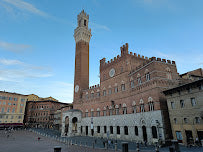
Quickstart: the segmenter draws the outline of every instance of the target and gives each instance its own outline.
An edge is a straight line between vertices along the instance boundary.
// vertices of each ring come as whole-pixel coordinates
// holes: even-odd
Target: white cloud
[[[0,2],[0,6],[2,6],[6,11],[7,12],[12,15],[14,15],[14,11],[12,7],[8,5],[7,5],[4,3]]]
[[[0,80],[5,81],[10,81],[21,82],[25,80],[26,79],[35,79],[49,77],[53,76],[52,71],[51,73],[51,68],[47,67],[40,66],[36,66],[24,63],[24,62],[18,60],[6,59],[0,59]]]
[[[24,63],[18,60],[14,60],[4,59],[0,59],[0,64],[7,65],[23,65]]]
[[[27,69],[9,69],[1,68],[0,71],[0,80],[5,81],[17,82],[21,82],[25,80],[25,79],[29,79],[31,82],[31,79],[36,78],[34,79],[41,78],[50,77],[54,74],[49,73],[45,73],[38,71],[34,71]],[[44,72],[46,72],[45,70]]]
[[[105,25],[98,24],[96,23],[90,22],[90,27],[93,29],[98,29],[107,31],[111,31],[112,30]]]
[[[167,53],[164,53],[160,51],[154,51],[154,56],[159,57],[170,60],[174,60],[176,62],[177,70],[181,73],[183,73],[194,70],[198,68],[202,68],[203,67],[201,63],[202,63],[203,53],[202,55],[201,51],[196,50],[192,49],[185,49],[185,51],[177,52],[179,51],[174,52],[170,51],[167,49]],[[172,53],[169,53],[170,52]],[[185,53],[182,53],[183,52]]]
[[[0,41],[0,47],[1,49],[13,52],[20,52],[25,51],[31,48],[31,46],[29,45],[21,44],[17,44],[11,43]]]
[[[15,19],[19,19],[29,18],[30,14],[35,15],[46,18],[50,19],[54,21],[69,25],[72,25],[72,23],[68,21],[66,20],[68,19],[61,19],[53,16],[37,8],[32,4],[24,1],[22,0],[2,0],[0,3],[0,15],[7,16],[11,16]],[[2,8],[4,9],[1,9]]]
[[[51,96],[57,99],[62,102],[71,103],[72,103],[73,95],[73,84],[61,81],[56,81],[50,80],[53,75],[52,71],[50,67],[37,66],[28,64],[19,60],[5,59],[0,59],[0,90],[5,90],[11,92],[15,92],[23,94],[32,94],[32,93],[36,94],[41,97],[46,97]]]
[[[67,82],[59,81],[46,81],[46,80],[39,83],[38,83],[34,81],[15,82],[7,81],[1,81],[1,77],[0,80],[1,85],[0,86],[0,90],[4,90],[10,92],[14,92],[24,94],[35,94],[41,97],[47,97],[51,96],[60,101],[61,102],[68,103],[72,103],[73,101],[73,84]]]
[[[73,102],[73,85],[74,84],[65,82],[59,81],[56,81],[49,83],[50,87],[49,88],[45,88],[46,90],[48,89],[48,91],[44,94],[47,94],[47,97],[49,93],[50,94],[60,101],[62,102],[66,102],[71,103]]]
[[[22,0],[2,0],[6,3],[9,4],[17,9],[21,11],[26,11],[30,13],[44,17],[48,17],[50,16],[46,13],[38,9],[33,5],[29,3]],[[9,12],[13,11],[11,9],[11,7],[4,5],[4,6],[8,12]]]

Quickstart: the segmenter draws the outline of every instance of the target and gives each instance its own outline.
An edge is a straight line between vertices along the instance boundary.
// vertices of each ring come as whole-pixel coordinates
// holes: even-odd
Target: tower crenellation
[[[111,59],[108,61],[106,61],[106,58],[101,59],[100,62],[100,69],[103,69],[118,61],[120,58],[126,55],[132,56],[133,57],[138,58],[144,61],[148,62],[153,61],[157,61],[169,64],[171,64],[175,65],[175,61],[168,60],[159,58],[158,57],[154,57],[154,56],[150,58],[142,55],[131,52],[128,51],[128,43],[126,43],[126,44],[120,47],[121,53],[120,57],[119,55],[118,55],[112,59]]]
[[[120,48],[121,52],[121,56],[126,55],[124,54],[128,54],[128,43],[127,43],[121,47]]]

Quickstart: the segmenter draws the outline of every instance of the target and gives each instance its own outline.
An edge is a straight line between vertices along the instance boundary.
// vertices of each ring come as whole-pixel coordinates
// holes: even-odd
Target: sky
[[[177,69],[180,74],[199,68],[203,68],[203,8],[203,0],[137,0],[43,0],[0,0],[0,91],[14,92],[24,94],[35,94],[41,97],[47,97],[51,96],[62,102],[71,103],[73,98],[75,47],[75,43],[73,35],[77,24],[77,15],[84,9],[89,15],[89,26],[92,32],[92,37],[90,41],[90,86],[99,84],[99,60],[104,57],[109,60],[120,54],[120,46],[128,42],[129,46],[129,51],[149,57],[153,56],[172,60],[176,60]]]

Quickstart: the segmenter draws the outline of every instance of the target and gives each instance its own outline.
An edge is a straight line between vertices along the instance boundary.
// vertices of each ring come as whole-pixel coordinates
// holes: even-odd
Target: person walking
[[[198,146],[199,146],[199,140],[197,136],[195,140],[195,145]]]

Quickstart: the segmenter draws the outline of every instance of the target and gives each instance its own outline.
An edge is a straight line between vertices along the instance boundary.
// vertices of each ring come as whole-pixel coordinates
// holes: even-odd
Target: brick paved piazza
[[[26,131],[13,131],[10,133],[8,134],[11,135],[7,138],[7,134],[5,134],[5,131],[1,130],[0,131],[0,152],[54,152],[54,147],[57,146],[61,146],[62,148],[62,152],[100,152],[104,151],[109,152],[106,150],[99,149],[85,148],[87,147],[73,146],[75,145],[69,146],[67,145],[46,137],[40,136],[32,132]],[[38,141],[37,137],[41,137],[41,139],[42,140]]]
[[[9,133],[5,133],[5,131],[4,130],[0,130],[0,152],[54,152],[54,148],[55,146],[59,146],[63,147],[61,152],[108,152],[114,152],[114,150],[96,149],[91,148],[93,147],[86,147],[77,145],[69,145],[55,140],[55,139],[39,135],[33,132],[22,130],[16,131],[12,131]],[[203,148],[201,147],[195,147],[191,148],[181,147],[181,152],[202,152]],[[79,143],[79,141],[91,141],[91,137],[73,137],[75,138],[70,138],[68,139],[73,139]],[[155,151],[153,147],[141,147],[140,152],[151,152]],[[160,152],[167,152],[169,151],[168,147],[160,148]],[[130,152],[134,152],[137,150],[132,150],[132,148]],[[41,137],[40,141],[38,141],[38,137]],[[137,147],[132,146],[135,148]],[[9,135],[9,137],[6,136]]]

